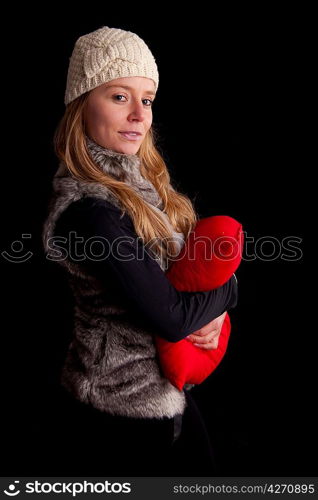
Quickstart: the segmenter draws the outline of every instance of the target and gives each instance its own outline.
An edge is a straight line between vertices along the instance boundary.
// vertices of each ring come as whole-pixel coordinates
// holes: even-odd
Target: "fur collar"
[[[143,199],[155,207],[162,209],[163,207],[163,202],[153,184],[142,176],[140,170],[140,159],[137,155],[120,153],[114,151],[101,146],[86,136],[86,141],[89,153],[94,162],[106,173],[111,175],[118,180],[128,183],[138,192]]]

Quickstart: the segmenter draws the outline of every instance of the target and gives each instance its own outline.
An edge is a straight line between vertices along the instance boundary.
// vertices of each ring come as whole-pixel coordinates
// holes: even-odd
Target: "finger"
[[[195,346],[205,350],[210,350],[217,349],[218,345],[218,342],[210,342],[212,343],[204,344],[200,344],[194,343]]]
[[[198,339],[205,338],[205,337],[213,335],[213,336],[217,335],[220,329],[214,328],[214,329],[209,331],[204,334],[201,332],[199,333],[201,334],[197,333],[190,334],[187,338]]]
[[[195,343],[192,345],[196,345],[197,347],[201,347],[206,349],[217,348],[219,340],[218,336],[217,338],[211,339],[210,340],[210,341],[203,343]]]
[[[221,330],[215,330],[212,332],[204,336],[200,336],[193,334],[189,335],[186,339],[192,342],[205,343],[210,342],[219,335],[220,331]]]
[[[209,329],[204,332],[201,329],[199,332],[191,334],[196,336],[200,337],[212,334],[218,332],[219,328],[220,327],[216,326],[214,327]]]

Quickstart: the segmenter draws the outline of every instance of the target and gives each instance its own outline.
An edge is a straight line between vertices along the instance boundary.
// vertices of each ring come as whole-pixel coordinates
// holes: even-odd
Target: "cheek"
[[[152,112],[149,117],[147,119],[146,124],[147,130],[149,130],[152,124],[153,119]]]
[[[118,131],[126,121],[127,117],[124,111],[119,110],[115,108],[113,110],[112,108],[104,109],[100,108],[100,109],[96,111],[94,121],[95,119],[95,126],[110,134]]]
[[[111,125],[111,117],[112,115],[101,103],[95,102],[87,107],[87,123],[90,129],[94,129],[103,127]]]
[[[100,108],[96,110],[95,109],[94,120],[97,126],[107,126],[111,125],[112,121],[110,117],[109,113],[105,112],[102,108]]]

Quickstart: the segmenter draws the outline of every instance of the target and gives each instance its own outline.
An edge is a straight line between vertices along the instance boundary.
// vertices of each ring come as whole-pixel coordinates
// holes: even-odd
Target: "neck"
[[[151,182],[142,175],[140,169],[141,163],[140,156],[120,153],[104,147],[96,143],[86,136],[86,140],[88,151],[93,161],[101,168],[103,172],[113,177],[117,180],[124,182],[132,186],[145,201],[156,207],[162,208],[163,204],[159,194]]]

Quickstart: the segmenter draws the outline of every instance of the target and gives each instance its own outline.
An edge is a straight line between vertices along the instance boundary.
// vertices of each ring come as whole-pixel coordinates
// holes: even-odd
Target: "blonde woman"
[[[146,43],[135,33],[105,26],[76,40],[69,64],[65,97],[66,110],[55,133],[55,150],[60,163],[53,181],[53,190],[43,233],[43,241],[47,257],[64,266],[74,298],[74,322],[73,335],[61,374],[61,386],[65,404],[65,415],[71,415],[71,424],[65,427],[66,442],[59,460],[65,458],[61,474],[168,475],[214,475],[215,466],[211,441],[198,407],[189,392],[192,385],[180,392],[162,375],[156,354],[154,339],[156,334],[174,343],[186,337],[206,349],[215,349],[226,311],[237,304],[237,285],[234,277],[218,289],[207,292],[179,292],[168,281],[165,272],[179,253],[185,240],[195,225],[197,217],[190,199],[173,188],[165,162],[156,148],[153,126],[152,104],[157,94],[159,78],[156,62]]]

